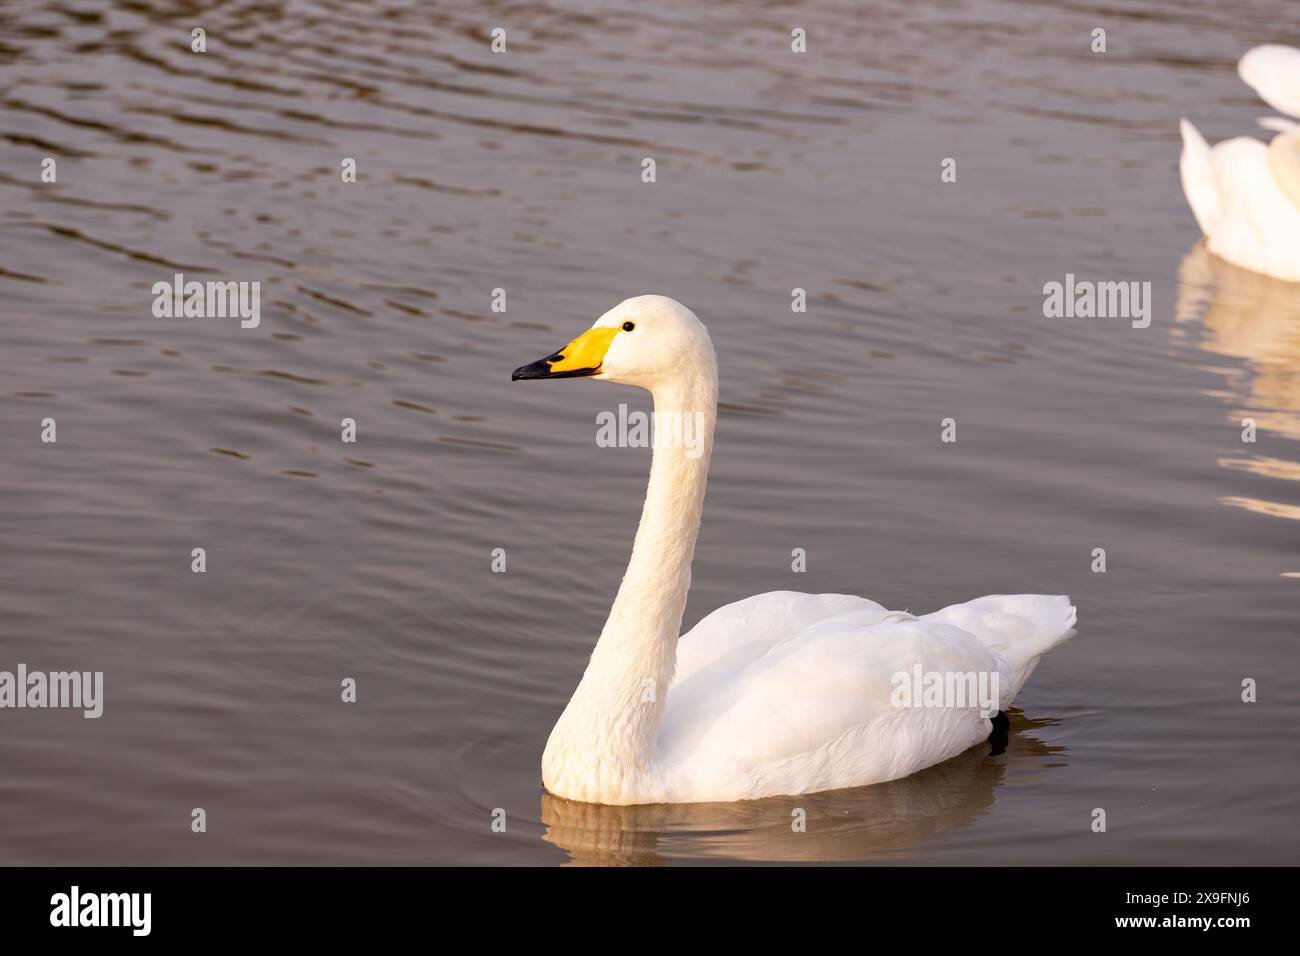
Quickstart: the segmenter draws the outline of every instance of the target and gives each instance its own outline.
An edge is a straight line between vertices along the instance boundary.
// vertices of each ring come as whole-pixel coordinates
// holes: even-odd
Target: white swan
[[[1180,124],[1183,146],[1179,169],[1184,192],[1211,251],[1241,268],[1300,283],[1300,126],[1279,116],[1260,119],[1260,125],[1277,133],[1268,146],[1250,137],[1237,137],[1210,148],[1197,129],[1184,118]],[[1238,63],[1239,76],[1270,106],[1293,117],[1300,117],[1300,50],[1278,45],[1264,45],[1249,50]]]
[[[512,379],[587,377],[639,386],[653,393],[657,433],[645,503],[628,568],[584,675],[550,736],[542,760],[543,784],[554,795],[581,801],[620,805],[669,802],[733,801],[822,791],[889,781],[947,759],[988,738],[993,723],[973,699],[968,706],[911,706],[896,696],[896,674],[984,675],[999,688],[992,711],[1006,708],[1045,652],[1072,636],[1075,611],[1067,597],[1035,595],[989,596],[916,618],[853,595],[773,592],[744,599],[709,614],[679,641],[712,446],[718,386],[715,352],[705,328],[690,310],[668,297],[640,296],[622,302],[557,353],[514,371]],[[670,421],[699,422],[698,441],[665,441]]]

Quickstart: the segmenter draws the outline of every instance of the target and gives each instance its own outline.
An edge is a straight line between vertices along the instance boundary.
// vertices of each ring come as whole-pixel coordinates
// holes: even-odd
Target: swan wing
[[[1239,61],[1238,72],[1241,79],[1255,91],[1271,107],[1290,116],[1300,117],[1300,49],[1279,45],[1270,44],[1253,47]]]
[[[1208,236],[1214,233],[1222,214],[1221,202],[1214,176],[1210,146],[1192,123],[1185,118],[1180,121],[1180,129],[1183,145],[1179,168],[1183,190],[1199,227],[1204,235]]]
[[[1282,191],[1295,209],[1300,211],[1300,132],[1285,132],[1275,136],[1268,148],[1268,164],[1275,180]]]
[[[1032,601],[1036,596],[985,598],[974,607],[958,605],[919,619],[862,599],[855,609],[843,595],[795,595],[780,591],[743,602],[749,620],[761,620],[765,606],[784,624],[792,617],[814,612],[819,599],[829,613],[778,641],[765,634],[760,651],[740,640],[751,652],[743,662],[734,651],[679,677],[670,690],[659,740],[659,755],[676,799],[729,800],[819,791],[892,780],[960,753],[988,736],[991,724],[974,699],[968,707],[899,706],[895,694],[900,673],[997,674],[1003,704],[1018,674],[1026,675],[1042,652],[1069,636],[1074,612],[1065,598],[1042,598],[1043,605],[1017,604],[1007,613],[1005,602]],[[716,624],[738,619],[723,615]],[[973,631],[952,622],[965,621]]]
[[[1078,612],[1064,596],[1032,595],[990,595],[952,606],[922,617],[921,621],[949,624],[973,635],[1007,664],[1009,683],[1003,687],[1003,707],[1008,706],[1027,681],[1043,654],[1073,636]]]
[[[1238,137],[1210,146],[1190,122],[1182,120],[1183,149],[1180,161],[1180,174],[1185,195],[1212,252],[1237,266],[1292,281],[1300,281],[1300,136],[1291,130],[1278,134],[1269,146],[1250,137]]]
[[[1292,281],[1300,281],[1300,206],[1293,204],[1282,176],[1287,176],[1287,163],[1295,161],[1250,137],[1238,137],[1215,145],[1211,155],[1211,168],[1221,205],[1221,215],[1207,235],[1207,244],[1212,252],[1239,266]],[[1288,134],[1278,134],[1280,139],[1290,139]]]
[[[832,617],[852,612],[875,613],[882,619],[891,612],[877,603],[862,597],[839,594],[810,594],[788,591],[774,591],[753,596],[721,607],[700,620],[679,642],[674,684],[680,684],[686,679],[707,668],[729,672],[738,670],[756,660],[776,645],[797,636],[812,625]]]

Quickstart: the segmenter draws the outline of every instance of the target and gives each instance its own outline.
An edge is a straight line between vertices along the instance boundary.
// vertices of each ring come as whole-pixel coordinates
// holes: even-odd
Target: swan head
[[[559,350],[542,359],[517,368],[512,375],[513,380],[587,377],[637,386],[653,391],[656,387],[700,371],[716,378],[716,361],[713,348],[705,327],[690,309],[673,299],[658,295],[644,295],[627,299],[604,314],[588,329]]]

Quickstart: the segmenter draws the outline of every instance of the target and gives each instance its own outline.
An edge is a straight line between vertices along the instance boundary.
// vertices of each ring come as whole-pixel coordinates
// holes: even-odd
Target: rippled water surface
[[[1253,43],[1300,41],[1300,8],[1289,0],[1090,2],[551,3],[5,1],[0,27],[0,668],[103,670],[106,713],[0,710],[0,863],[507,863],[846,860],[936,863],[1295,863],[1300,695],[1300,288],[1232,268],[1203,251],[1177,181],[1178,117],[1191,117],[1212,140],[1251,132],[1267,108],[1235,77],[1234,62]],[[622,298],[649,291],[682,299],[708,324],[720,357],[723,405],[686,626],[722,603],[774,588],[859,593],[916,612],[995,592],[1069,592],[1080,608],[1079,637],[1045,659],[1020,699],[1006,753],[981,748],[910,778],[862,790],[730,805],[603,809],[544,796],[538,766],[546,736],[578,679],[621,575],[640,507],[649,452],[595,446],[595,413],[645,395],[589,382],[510,383],[511,368],[549,353]],[[1066,277],[1152,282],[1152,322],[1044,319],[1042,286]],[[186,277],[261,282],[262,321],[153,317],[151,285]],[[958,443],[939,443],[939,420],[957,418]],[[808,30],[808,53],[790,52],[792,27]],[[494,26],[507,28],[507,54],[488,50]],[[808,833],[791,833],[791,808],[808,810]],[[1094,27],[1108,30],[1108,53],[1089,52]],[[957,159],[957,183],[938,181],[943,157]],[[1258,680],[1258,703],[1240,702],[1242,679]],[[208,53],[190,52],[192,28],[207,30]],[[340,442],[341,419],[357,420],[357,444]],[[190,832],[192,808],[207,810],[208,833]],[[807,314],[791,313],[793,287],[807,289]],[[340,702],[342,678],[356,678],[358,702]],[[42,158],[57,159],[57,183],[41,183]],[[807,573],[790,572],[794,547],[808,550]],[[194,547],[207,549],[207,573],[190,572]],[[341,182],[342,158],[356,159],[358,182]],[[1107,833],[1090,832],[1094,807],[1107,810]],[[657,182],[641,182],[642,158],[656,158]],[[508,573],[491,573],[494,548],[506,549]],[[1091,572],[1093,548],[1106,549],[1107,573]],[[44,418],[57,421],[57,443],[40,441]],[[1242,418],[1256,420],[1257,442],[1242,443]]]

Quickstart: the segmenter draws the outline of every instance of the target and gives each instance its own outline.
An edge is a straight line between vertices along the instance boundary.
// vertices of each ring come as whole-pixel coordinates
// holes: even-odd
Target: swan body
[[[572,800],[617,805],[745,800],[858,786],[894,780],[950,758],[989,737],[992,713],[1007,708],[1045,652],[1072,636],[1076,612],[1066,597],[1037,595],[989,596],[921,616],[893,611],[860,596],[779,591],[750,597],[714,611],[679,639],[704,494],[717,407],[717,372],[714,351],[705,328],[688,308],[662,295],[624,300],[558,353],[514,371],[514,379],[586,377],[645,387],[654,397],[656,425],[679,415],[702,416],[702,445],[656,440],[644,509],[626,574],[582,680],[549,737],[542,760],[543,783],[550,793]],[[985,674],[997,700],[918,707],[897,697],[898,674]]]
[[[1196,128],[1184,118],[1180,124],[1183,146],[1179,171],[1185,195],[1212,252],[1237,266],[1293,282],[1300,282],[1300,126],[1287,119],[1271,117],[1259,120],[1261,126],[1276,133],[1268,145],[1249,137],[1238,137],[1210,147]],[[1273,109],[1300,118],[1300,50],[1278,45],[1263,45],[1247,52],[1238,65],[1239,74]]]

